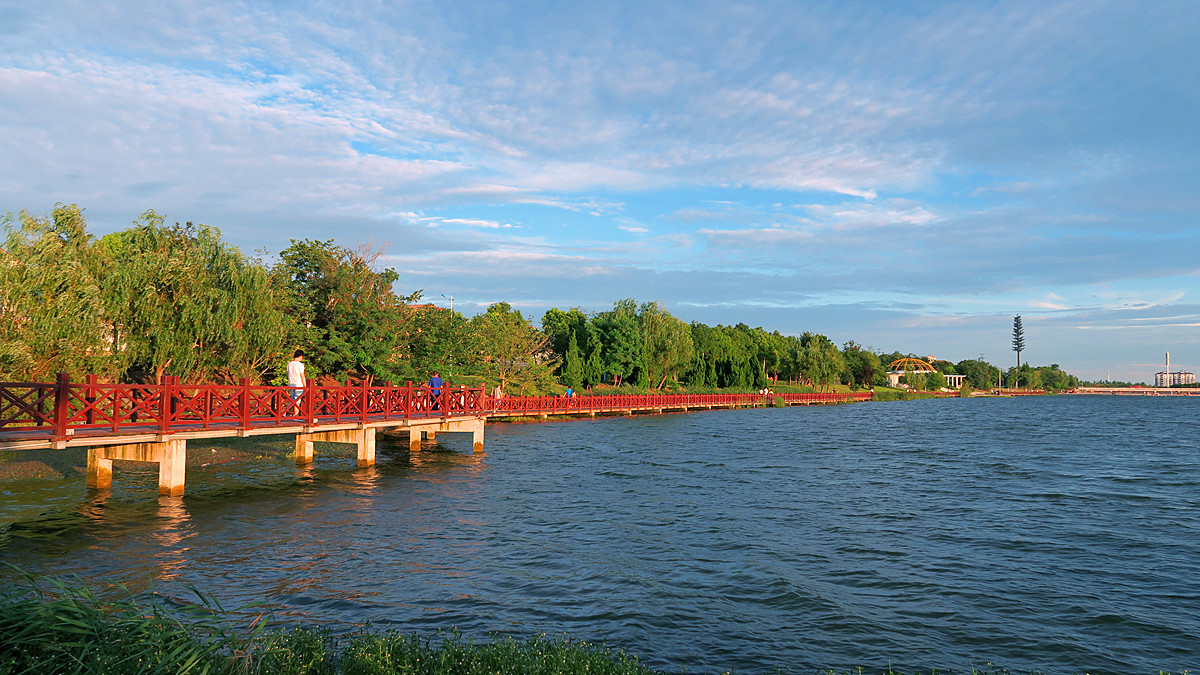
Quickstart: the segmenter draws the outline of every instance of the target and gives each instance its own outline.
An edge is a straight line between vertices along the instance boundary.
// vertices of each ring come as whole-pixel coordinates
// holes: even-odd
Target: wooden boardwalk
[[[186,440],[290,433],[296,436],[296,461],[303,464],[312,462],[314,441],[356,444],[359,466],[374,465],[376,432],[408,433],[410,448],[418,451],[422,440],[446,432],[472,433],[474,451],[483,451],[485,422],[490,418],[619,415],[772,405],[781,400],[788,405],[836,403],[870,400],[871,392],[844,394],[686,394],[491,398],[482,389],[444,387],[436,394],[425,385],[404,384],[287,387],[251,385],[247,379],[236,385],[189,385],[169,376],[161,385],[103,384],[91,376],[79,384],[62,375],[53,383],[0,383],[0,451],[87,447],[89,487],[104,488],[111,484],[113,460],[157,462],[160,468],[160,494],[183,494]]]

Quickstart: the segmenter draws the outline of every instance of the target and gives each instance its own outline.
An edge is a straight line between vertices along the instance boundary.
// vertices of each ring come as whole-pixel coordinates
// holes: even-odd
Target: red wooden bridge
[[[75,383],[62,373],[54,383],[0,383],[0,450],[88,447],[88,486],[103,489],[111,484],[112,460],[157,462],[160,467],[160,494],[183,494],[187,439],[295,433],[297,463],[311,463],[314,441],[356,444],[360,467],[374,464],[376,430],[408,432],[410,448],[419,451],[421,439],[443,432],[472,432],[474,450],[482,451],[485,420],[494,417],[624,414],[770,405],[780,399],[788,405],[852,402],[871,399],[871,392],[843,394],[684,394],[493,398],[479,388],[443,387],[437,395],[425,385],[365,385],[288,387],[252,385],[247,378],[236,385],[186,384],[171,376],[154,385],[99,383],[94,375]]]

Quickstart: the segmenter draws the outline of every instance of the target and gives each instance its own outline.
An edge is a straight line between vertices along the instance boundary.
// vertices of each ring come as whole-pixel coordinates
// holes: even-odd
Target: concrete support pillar
[[[112,480],[112,460],[104,457],[101,449],[89,447],[87,457],[87,487],[93,489],[110,489]]]
[[[484,450],[484,435],[485,423],[481,418],[474,426],[472,430],[473,452],[478,453],[482,453]]]
[[[409,444],[409,448],[410,452],[418,452],[421,450],[422,436],[422,432],[416,428],[411,428],[408,430]]]
[[[295,460],[297,465],[307,465],[312,464],[314,453],[314,443],[313,434],[297,433],[295,441]]]
[[[360,468],[375,465],[376,433],[376,429],[372,427],[362,429],[362,438],[358,444],[357,463]]]
[[[159,495],[178,496],[184,494],[186,467],[186,440],[165,440],[156,442],[94,447],[88,449],[87,486],[94,489],[111,489],[113,460],[118,460],[159,463]]]
[[[436,431],[432,429],[428,429],[423,431],[423,435],[425,440],[431,441],[431,442],[436,440]]]
[[[303,465],[312,464],[314,452],[313,445],[316,441],[351,444],[356,446],[357,450],[358,467],[371,466],[375,464],[375,453],[376,431],[372,426],[358,429],[345,429],[326,431],[317,431],[297,434],[295,454],[297,465]]]
[[[162,446],[159,451],[159,494],[169,496],[181,496],[184,492],[186,464],[186,440],[171,440],[157,445]]]

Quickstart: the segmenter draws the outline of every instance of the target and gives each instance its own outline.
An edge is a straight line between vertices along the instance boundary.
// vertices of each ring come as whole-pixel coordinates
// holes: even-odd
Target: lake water
[[[35,573],[74,574],[91,583],[116,582],[187,602],[195,585],[229,608],[263,600],[281,621],[320,621],[342,631],[362,624],[428,634],[455,626],[470,636],[560,634],[621,647],[662,670],[812,673],[823,667],[967,672],[971,666],[1051,673],[1152,673],[1200,668],[1200,474],[1196,399],[1063,397],[945,400],[726,411],[487,426],[487,454],[472,455],[469,436],[441,436],[439,449],[410,455],[404,447],[381,445],[376,468],[356,470],[352,455],[318,456],[314,469],[300,470],[277,457],[188,469],[187,497],[157,498],[154,471],[119,471],[111,493],[88,493],[81,480],[0,485],[0,523],[14,523],[0,534],[0,558]]]

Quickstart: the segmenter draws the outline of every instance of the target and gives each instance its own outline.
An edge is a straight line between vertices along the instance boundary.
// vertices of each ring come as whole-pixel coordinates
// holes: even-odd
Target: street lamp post
[[[453,295],[449,296],[447,296],[444,294],[440,294],[442,298],[446,298],[449,300],[450,304],[450,310],[453,311],[453,306],[454,300]]]

